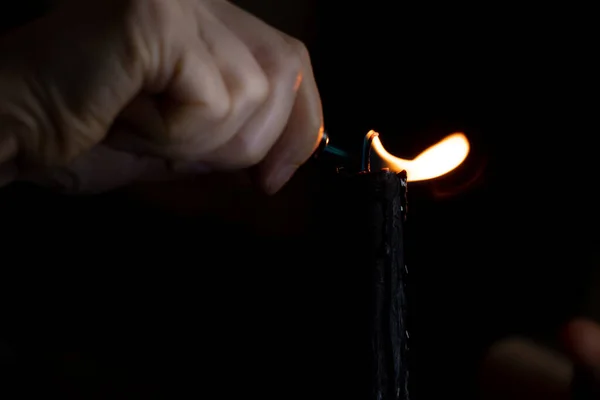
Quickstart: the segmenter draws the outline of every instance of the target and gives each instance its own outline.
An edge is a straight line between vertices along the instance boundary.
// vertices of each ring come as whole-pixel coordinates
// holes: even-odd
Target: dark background
[[[461,4],[431,6],[374,0],[335,8],[325,2],[303,9],[309,23],[292,25],[273,1],[254,6],[256,13],[284,30],[302,37],[310,48],[323,101],[327,129],[334,143],[355,153],[368,129],[377,129],[389,151],[408,159],[451,132],[464,131],[472,143],[472,153],[461,167],[442,179],[410,185],[407,254],[411,273],[415,398],[433,398],[442,387],[465,398],[475,396],[478,364],[488,345],[506,335],[523,334],[552,344],[562,323],[590,307],[584,301],[592,286],[588,276],[597,265],[597,210],[595,148],[597,79],[592,72],[592,26],[586,10]],[[190,390],[200,393],[220,392],[223,398],[245,393],[277,398],[303,394],[316,398],[347,392],[353,381],[344,382],[334,371],[345,371],[338,355],[351,353],[335,324],[336,276],[320,255],[328,250],[325,235],[336,231],[321,218],[323,208],[335,207],[320,188],[325,168],[311,163],[280,195],[269,199],[254,190],[244,178],[211,177],[184,184],[137,187],[93,198],[66,198],[29,187],[16,186],[0,191],[2,219],[2,336],[6,343],[6,382],[19,383],[22,390],[66,391],[87,399],[100,392],[112,398],[120,392],[124,399]],[[2,11],[4,26],[21,24],[37,11],[22,4],[21,13]]]

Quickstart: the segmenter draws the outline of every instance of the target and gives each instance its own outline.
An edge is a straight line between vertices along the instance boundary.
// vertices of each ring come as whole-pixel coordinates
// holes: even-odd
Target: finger
[[[100,144],[87,153],[79,157],[68,166],[48,170],[42,175],[26,176],[21,179],[30,182],[68,194],[96,194],[123,187],[135,181],[152,177],[156,179],[160,179],[173,175],[166,163],[161,159],[137,155],[113,149]]]
[[[277,191],[283,183],[275,183],[278,179],[284,182],[292,175],[293,171],[309,157],[316,142],[321,122],[320,103],[309,62],[305,66],[308,56],[303,45],[279,32],[251,15],[227,2],[218,0],[208,2],[211,9],[252,51],[269,78],[271,85],[270,97],[262,110],[245,126],[243,131],[235,139],[238,145],[230,147],[232,152],[237,151],[244,145],[255,149],[255,159],[261,158],[267,154],[267,158],[273,158],[268,164],[267,171],[271,168],[277,169],[280,164],[284,164],[285,171],[273,170],[280,176],[276,178],[267,172],[264,180],[267,190],[271,192]],[[281,136],[284,130],[292,125],[296,125],[289,133],[284,140]],[[307,111],[316,108],[313,119]],[[308,127],[316,121],[317,128]],[[271,155],[282,151],[284,155]],[[303,76],[307,81],[301,84]]]
[[[115,125],[103,143],[109,148],[131,156],[140,158],[144,157],[149,159],[160,158],[169,169],[168,173],[159,173],[160,177],[156,177],[152,174],[147,178],[151,180],[176,179],[173,173],[178,174],[187,174],[208,173],[213,169],[207,164],[196,160],[193,152],[186,156],[184,152],[171,145],[161,146],[143,134],[132,133],[139,129],[140,124],[131,124],[124,120],[120,120]],[[141,108],[143,100],[139,102]],[[194,161],[189,159],[194,157]]]
[[[299,168],[313,154],[321,140],[324,130],[321,103],[308,54],[305,50],[301,49],[303,56],[303,77],[293,109],[285,130],[283,134],[275,144],[259,167],[259,178],[266,192],[272,194],[281,189]]]
[[[600,326],[592,321],[584,319],[577,319],[569,323],[564,330],[564,345],[576,364],[593,369],[600,368]]]
[[[188,47],[183,51],[178,61],[173,61],[178,65],[167,88],[158,96],[153,91],[161,91],[154,88],[149,89],[148,93],[137,98],[123,111],[118,120],[119,124],[126,125],[130,128],[130,133],[136,133],[141,137],[127,139],[126,143],[134,143],[137,150],[143,149],[149,154],[171,158],[194,158],[198,149],[209,151],[220,146],[230,138],[226,136],[215,134],[216,126],[229,115],[231,104],[230,94],[219,68],[205,44],[200,40],[195,32],[195,36],[187,41]],[[115,148],[123,144],[115,141]]]
[[[196,8],[199,24],[199,34],[207,45],[220,69],[231,95],[232,101],[230,116],[219,128],[219,134],[226,136],[228,140],[219,148],[214,151],[202,153],[202,160],[212,164],[217,168],[241,168],[253,164],[255,144],[249,140],[255,141],[256,136],[261,136],[261,130],[256,121],[264,114],[263,110],[272,103],[270,92],[277,91],[277,87],[271,87],[272,81],[268,75],[268,71],[264,70],[245,43],[230,28],[225,25],[207,8],[199,2]],[[252,131],[254,135],[247,134]]]

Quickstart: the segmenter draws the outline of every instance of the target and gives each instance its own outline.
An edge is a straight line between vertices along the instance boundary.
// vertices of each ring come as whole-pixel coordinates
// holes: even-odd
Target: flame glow
[[[396,157],[387,152],[383,146],[378,135],[373,131],[368,134],[374,136],[372,140],[372,149],[385,163],[388,168],[395,172],[406,170],[408,181],[419,181],[432,179],[444,175],[458,167],[466,158],[470,150],[470,144],[466,137],[463,133],[455,133],[445,138],[439,142],[425,150],[412,160],[407,160]]]

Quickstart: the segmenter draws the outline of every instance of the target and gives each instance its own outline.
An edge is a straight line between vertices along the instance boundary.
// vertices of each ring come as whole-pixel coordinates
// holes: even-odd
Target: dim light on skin
[[[382,159],[384,166],[394,172],[406,171],[408,180],[412,182],[433,179],[449,173],[460,165],[465,160],[469,153],[470,149],[470,144],[466,137],[463,133],[455,133],[448,136],[439,142],[425,150],[412,160],[407,160],[394,156],[385,150],[378,135],[373,130],[367,135],[372,136],[372,150]]]

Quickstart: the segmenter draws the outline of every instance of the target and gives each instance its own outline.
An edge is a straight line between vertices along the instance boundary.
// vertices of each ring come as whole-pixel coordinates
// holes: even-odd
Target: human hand
[[[565,355],[531,340],[517,337],[505,339],[494,344],[490,349],[482,366],[482,399],[521,399],[568,400],[600,399],[600,326],[590,320],[576,319],[567,324],[563,332],[562,342],[567,354]]]
[[[593,321],[582,319],[571,321],[564,330],[564,344],[575,366],[575,372],[572,385],[573,400],[600,399],[600,326]]]
[[[66,188],[88,192],[110,189],[148,175],[162,175],[173,170],[183,172],[242,169],[257,165],[259,180],[267,192],[276,192],[315,149],[322,132],[321,106],[308,55],[303,45],[224,0],[112,0],[88,2],[75,2],[4,39],[1,45],[0,78],[0,184],[3,169],[6,182],[13,178],[50,178]]]

